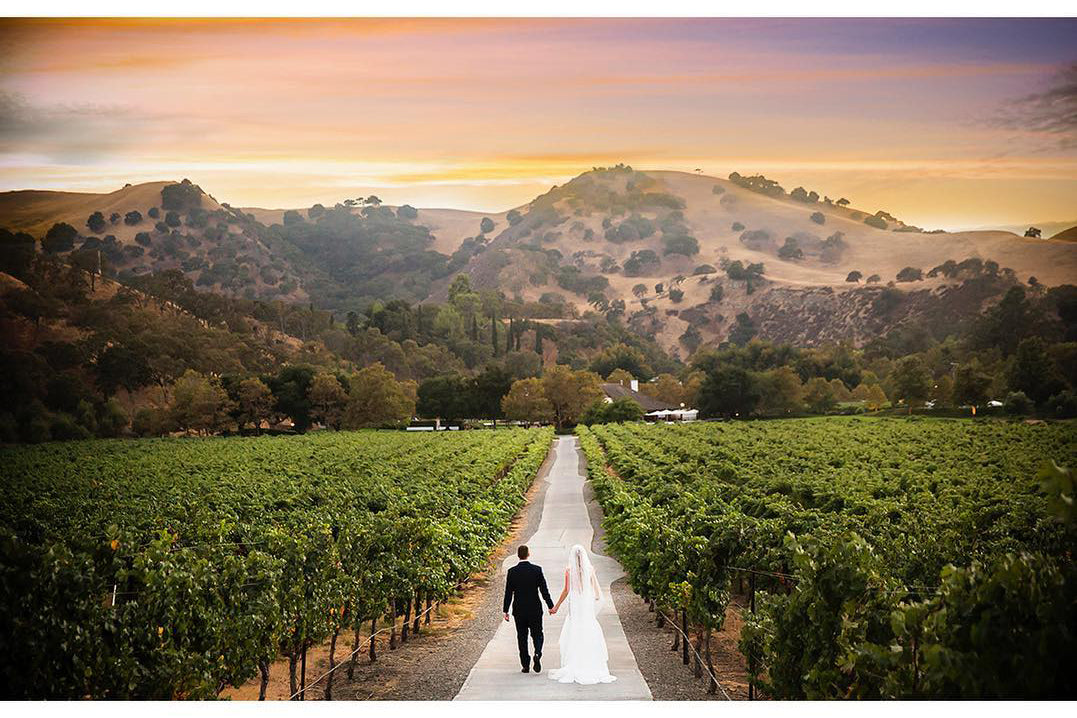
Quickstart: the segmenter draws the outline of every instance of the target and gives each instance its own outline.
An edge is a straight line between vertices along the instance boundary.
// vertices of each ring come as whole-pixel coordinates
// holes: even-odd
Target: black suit
[[[542,624],[542,599],[552,610],[553,604],[541,567],[524,560],[508,570],[502,611],[507,614],[511,605],[516,627],[521,664],[525,668],[530,668],[530,659],[527,642],[529,631],[534,645],[535,657],[540,658],[542,654],[543,637]]]

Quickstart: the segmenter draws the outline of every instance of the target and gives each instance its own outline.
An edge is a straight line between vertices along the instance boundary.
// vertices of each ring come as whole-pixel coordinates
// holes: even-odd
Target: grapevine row
[[[321,432],[301,437],[81,442],[0,449],[7,474],[0,504],[0,631],[11,638],[0,662],[8,698],[209,698],[262,674],[263,691],[271,662],[282,654],[290,660],[293,694],[297,688],[295,668],[311,645],[366,630],[383,617],[410,613],[412,605],[441,600],[484,563],[491,549],[501,540],[547,452],[552,430],[518,430],[427,435],[375,432]]]
[[[1072,424],[1036,425],[856,418],[666,426],[610,425],[577,429],[596,494],[604,509],[608,543],[625,567],[638,594],[684,616],[705,632],[721,629],[729,602],[750,574],[758,588],[756,613],[748,616],[740,637],[755,686],[778,698],[1059,696],[1072,693],[1067,676],[1075,661],[1074,529],[1051,516],[1035,475],[1045,455],[1071,466],[1077,458],[1077,435]]]

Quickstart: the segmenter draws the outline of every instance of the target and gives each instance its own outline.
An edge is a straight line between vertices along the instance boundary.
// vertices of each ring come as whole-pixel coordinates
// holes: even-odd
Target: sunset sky
[[[110,191],[132,182],[189,177],[217,198],[237,206],[298,207],[376,193],[386,202],[495,211],[518,205],[592,166],[626,162],[640,169],[701,169],[709,175],[765,172],[789,189],[797,185],[849,199],[862,210],[884,209],[916,225],[951,229],[1077,219],[1077,20],[830,20],[826,19],[488,20],[38,20],[0,20],[0,190],[35,188]]]

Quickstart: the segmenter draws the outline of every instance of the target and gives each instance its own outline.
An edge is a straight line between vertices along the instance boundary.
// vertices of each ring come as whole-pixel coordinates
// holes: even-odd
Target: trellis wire
[[[732,699],[715,675],[706,664],[703,658],[691,643],[689,637],[681,630],[679,626],[655,605],[655,611],[661,615],[666,621],[670,623],[677,632],[681,634],[686,644],[695,655],[702,668],[711,678],[721,692],[724,698],[731,701]]]

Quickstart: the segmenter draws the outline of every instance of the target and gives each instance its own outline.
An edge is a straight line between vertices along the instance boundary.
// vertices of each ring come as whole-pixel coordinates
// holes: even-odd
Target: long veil
[[[581,545],[577,544],[570,549],[569,571],[570,607],[574,612],[579,609],[590,610],[592,614],[596,612],[603,598],[602,592],[594,568],[586,551]],[[578,606],[573,604],[573,599],[577,599]]]
[[[597,619],[603,596],[600,584],[588,554],[582,545],[576,544],[569,550],[569,563],[567,568],[569,592],[568,597],[569,610],[560,634],[559,649],[561,657],[561,667],[552,671],[549,677],[563,683],[573,682],[583,684],[609,683],[617,679],[608,672],[608,651],[601,627]]]

